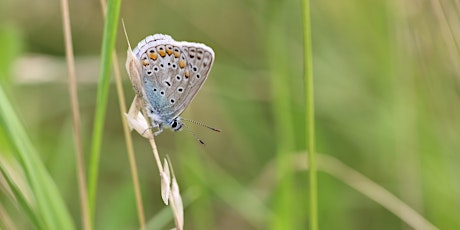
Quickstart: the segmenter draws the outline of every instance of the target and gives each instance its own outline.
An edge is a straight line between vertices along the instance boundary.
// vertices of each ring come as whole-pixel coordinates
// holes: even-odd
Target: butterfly
[[[138,82],[133,84],[136,92],[143,100],[145,110],[152,123],[152,126],[158,128],[154,135],[161,133],[164,127],[177,131],[182,130],[183,124],[180,115],[184,111],[194,98],[206,80],[212,67],[215,55],[213,50],[209,47],[203,44],[183,41],[175,41],[171,36],[162,34],[156,34],[147,37],[138,43],[132,52],[138,62],[137,69],[139,77]]]

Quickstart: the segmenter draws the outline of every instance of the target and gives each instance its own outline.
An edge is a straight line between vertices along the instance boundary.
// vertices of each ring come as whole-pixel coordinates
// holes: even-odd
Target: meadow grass
[[[341,3],[299,1],[231,2],[196,1],[179,3],[168,1],[128,3],[121,9],[121,1],[109,0],[107,8],[107,19],[102,29],[100,12],[86,8],[85,15],[97,15],[101,21],[88,23],[78,7],[73,9],[72,37],[76,52],[76,70],[84,49],[92,50],[90,55],[100,55],[100,75],[97,83],[77,79],[69,91],[56,79],[37,81],[20,76],[29,68],[22,68],[18,75],[16,63],[25,63],[36,72],[40,72],[34,61],[20,62],[22,56],[12,52],[24,40],[26,52],[53,53],[53,37],[62,37],[61,26],[56,33],[38,33],[26,24],[16,27],[33,34],[34,39],[10,39],[15,33],[11,29],[4,37],[4,24],[0,22],[0,61],[0,83],[0,221],[0,228],[37,229],[164,229],[174,227],[174,218],[170,209],[161,202],[160,179],[154,161],[168,154],[185,199],[185,229],[403,229],[409,227],[417,229],[457,229],[460,225],[458,218],[458,160],[460,116],[458,89],[460,69],[458,63],[458,8],[453,1],[435,2],[369,2],[357,0]],[[190,134],[164,132],[156,138],[159,152],[153,159],[145,139],[136,134],[132,138],[124,119],[126,99],[129,103],[133,94],[125,73],[114,67],[117,90],[118,108],[109,102],[117,99],[109,94],[111,68],[126,59],[112,54],[116,50],[126,51],[126,41],[117,42],[120,9],[134,42],[156,32],[171,34],[175,39],[204,42],[216,51],[216,62],[208,80],[184,116],[223,129],[221,135],[192,128],[207,144],[203,148]],[[78,189],[77,165],[78,159],[70,130],[72,112],[79,110],[81,121],[81,147],[88,164],[88,209]],[[79,105],[72,108],[65,99],[78,86]],[[85,31],[99,28],[101,36],[98,40]],[[101,53],[94,48],[94,43],[101,44]],[[94,40],[85,43],[83,34]],[[60,69],[51,69],[48,76]],[[59,58],[67,51],[62,48]]]

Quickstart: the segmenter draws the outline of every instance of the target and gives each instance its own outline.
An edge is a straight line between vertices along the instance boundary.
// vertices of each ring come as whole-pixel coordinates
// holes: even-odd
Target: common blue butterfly
[[[150,118],[152,122],[152,126],[159,128],[155,135],[161,133],[164,127],[177,131],[182,130],[183,125],[180,115],[191,102],[207,79],[214,60],[214,51],[209,47],[203,44],[183,41],[175,41],[171,36],[162,34],[156,34],[147,37],[139,42],[133,53],[139,63],[139,83],[140,89],[136,89],[136,84],[133,84],[139,96],[143,98],[146,113]]]

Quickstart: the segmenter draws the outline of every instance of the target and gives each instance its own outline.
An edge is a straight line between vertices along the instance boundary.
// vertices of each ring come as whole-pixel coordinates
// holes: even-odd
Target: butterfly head
[[[168,124],[171,129],[175,131],[179,131],[183,128],[183,124],[180,118],[181,117],[177,117],[177,118],[171,120]]]

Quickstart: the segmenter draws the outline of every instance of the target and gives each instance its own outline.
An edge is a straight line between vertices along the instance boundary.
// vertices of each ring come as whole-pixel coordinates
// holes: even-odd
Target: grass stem
[[[102,145],[102,133],[104,125],[109,89],[111,60],[116,38],[117,27],[119,19],[119,14],[121,2],[120,0],[108,0],[107,9],[107,14],[105,19],[101,56],[101,69],[97,93],[96,109],[94,121],[90,161],[89,172],[89,185],[88,183],[90,215],[94,217],[98,174],[101,145]]]
[[[68,0],[61,0],[61,7],[63,18],[63,28],[64,32],[66,56],[69,81],[68,82],[72,115],[76,159],[77,169],[78,187],[80,199],[82,225],[84,230],[90,230],[91,228],[89,217],[88,200],[86,180],[81,135],[81,124],[79,107],[75,69],[75,65],[72,42]]]
[[[310,193],[309,199],[310,207],[310,230],[318,230],[317,198],[317,182],[315,152],[314,110],[314,98],[312,54],[311,35],[310,8],[310,0],[303,0],[303,9],[304,53],[304,73],[306,96],[306,136],[307,140],[306,140],[308,152],[309,171]]]

